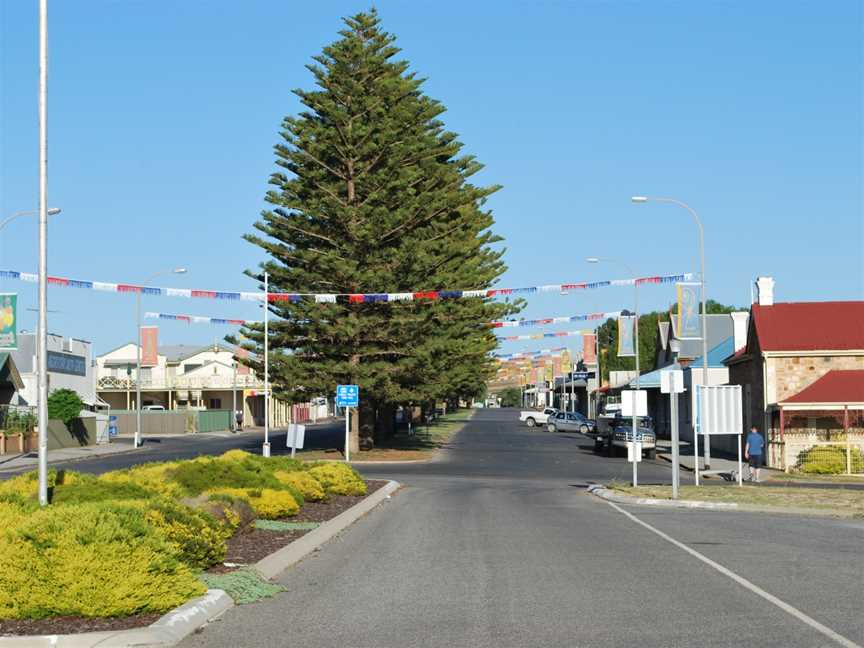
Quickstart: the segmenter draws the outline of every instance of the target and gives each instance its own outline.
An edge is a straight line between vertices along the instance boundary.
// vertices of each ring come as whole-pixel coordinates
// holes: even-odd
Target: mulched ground
[[[148,626],[163,616],[157,613],[114,618],[54,617],[38,620],[0,620],[0,635],[72,634],[101,631],[113,631]],[[229,539],[226,562],[238,565],[251,565],[309,532],[307,530],[271,531],[253,529]],[[331,496],[326,503],[307,502],[298,515],[283,521],[289,522],[324,522],[338,515],[363,499],[363,497],[341,496]],[[367,482],[368,496],[385,485],[388,481],[371,480]],[[239,568],[222,565],[207,570],[213,573],[224,573]]]
[[[146,626],[153,623],[161,617],[162,613],[151,613],[115,618],[91,618],[72,616],[64,616],[54,617],[38,620],[0,620],[0,635],[76,634],[86,632],[109,631],[122,630]]]
[[[225,573],[244,566],[253,564],[309,532],[309,530],[272,531],[259,529],[250,529],[231,538],[228,542],[228,548],[225,561],[228,565],[215,566],[208,570],[212,573]],[[308,502],[303,505],[298,515],[282,520],[288,522],[325,522],[337,516],[363,499],[363,497],[347,496],[332,496],[325,502]],[[367,496],[384,486],[388,481],[370,479],[367,483]]]

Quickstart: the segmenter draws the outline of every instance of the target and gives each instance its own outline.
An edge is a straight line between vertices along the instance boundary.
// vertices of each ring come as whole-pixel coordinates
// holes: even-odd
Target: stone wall
[[[767,358],[768,384],[768,404],[773,404],[784,400],[798,393],[832,370],[864,370],[864,355],[856,356],[812,356],[776,357]]]

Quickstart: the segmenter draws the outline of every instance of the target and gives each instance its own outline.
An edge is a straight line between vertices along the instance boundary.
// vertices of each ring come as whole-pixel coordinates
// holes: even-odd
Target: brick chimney
[[[774,290],[775,282],[772,277],[758,277],[756,281],[757,293],[757,301],[760,306],[772,306],[774,303]]]
[[[736,352],[746,346],[749,317],[749,313],[744,311],[729,313],[733,321],[733,337],[734,351]]]

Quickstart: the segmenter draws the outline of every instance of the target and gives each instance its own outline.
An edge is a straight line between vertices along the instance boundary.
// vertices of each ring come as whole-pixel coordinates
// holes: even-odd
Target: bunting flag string
[[[526,327],[542,326],[563,323],[617,319],[620,315],[620,311],[595,313],[565,317],[557,317],[527,320],[501,321],[490,322],[489,326],[493,328]],[[261,320],[248,320],[236,318],[231,319],[157,312],[145,312],[144,317],[150,319],[158,319],[176,321],[181,321],[187,323],[202,323],[220,325],[245,325],[260,324]],[[514,336],[500,339],[540,339],[536,337],[515,338]],[[545,337],[559,336],[562,334],[549,334]],[[581,330],[579,334],[586,332]]]
[[[579,321],[590,321],[610,319],[617,319],[620,315],[620,311],[602,312],[571,316],[567,317],[556,317],[528,320],[524,319],[520,320],[496,321],[490,323],[491,328],[514,327],[526,327],[543,326],[552,324],[576,322]]]
[[[564,331],[551,333],[528,335],[500,336],[496,338],[500,341],[539,340],[537,339],[564,337],[579,336],[593,334],[593,330],[575,330],[573,331]]]
[[[172,314],[156,312],[145,312],[144,317],[148,319],[157,319],[184,322],[190,324],[198,324],[202,323],[218,325],[230,325],[239,326],[257,324],[261,321],[238,319],[215,318],[211,317],[177,314]]]
[[[507,354],[493,355],[494,358],[500,360],[509,360],[519,358],[526,358],[559,354],[567,350],[567,347],[558,347],[560,348],[537,350],[539,351],[530,351]]]
[[[284,302],[297,302],[307,299],[320,303],[364,303],[438,300],[474,297],[488,298],[544,292],[556,292],[563,293],[573,290],[583,290],[614,286],[627,286],[649,284],[666,284],[692,280],[694,275],[686,273],[671,275],[660,275],[626,279],[534,286],[530,287],[474,290],[444,290],[390,293],[269,293],[265,300],[271,303]],[[264,293],[259,291],[246,292],[153,287],[124,283],[117,283],[72,279],[48,275],[47,280],[49,285],[117,293],[138,293],[142,295],[264,302]],[[34,283],[38,281],[38,274],[7,270],[0,270],[0,277]]]

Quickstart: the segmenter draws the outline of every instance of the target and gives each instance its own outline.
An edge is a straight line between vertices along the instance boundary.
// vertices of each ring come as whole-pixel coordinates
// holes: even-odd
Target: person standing
[[[750,481],[759,482],[760,472],[760,468],[762,464],[764,441],[756,426],[752,426],[750,431],[746,439],[745,452],[745,457],[748,461],[750,469]]]

